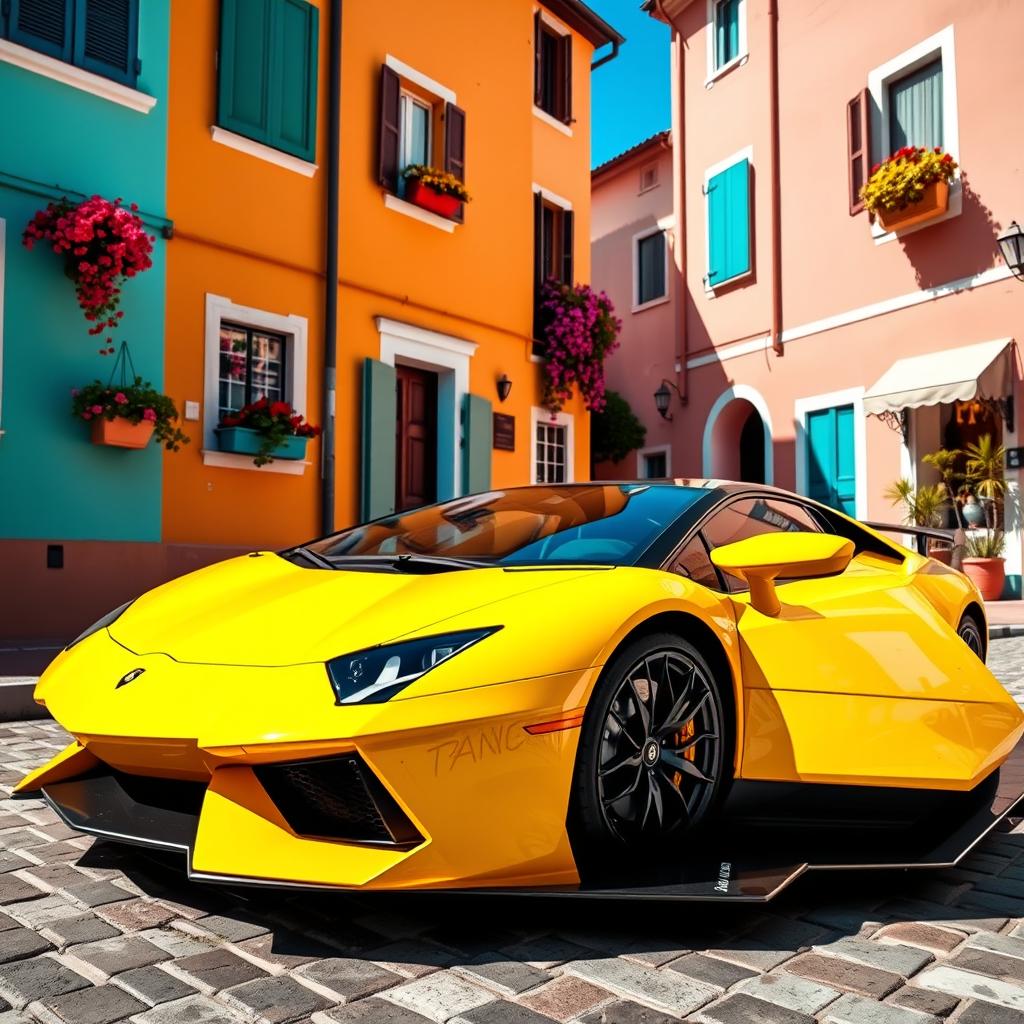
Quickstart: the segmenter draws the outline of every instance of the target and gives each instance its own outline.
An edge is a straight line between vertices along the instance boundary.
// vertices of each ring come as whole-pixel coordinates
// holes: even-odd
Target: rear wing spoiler
[[[962,530],[956,530],[906,525],[889,524],[865,521],[864,525],[876,531],[912,537],[914,542],[913,546],[920,555],[927,555],[931,546],[949,549],[955,558],[959,553],[964,541],[964,534]],[[929,541],[936,541],[941,543],[929,545]]]

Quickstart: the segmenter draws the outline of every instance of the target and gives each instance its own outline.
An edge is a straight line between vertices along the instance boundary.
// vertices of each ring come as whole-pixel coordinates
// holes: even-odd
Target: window
[[[247,0],[221,0],[218,111],[218,125],[235,133],[308,162],[315,160],[316,138],[318,35],[318,9],[304,0],[267,0],[257,3]]]
[[[218,418],[264,397],[271,401],[285,401],[286,336],[223,322],[220,329],[220,356]]]
[[[400,164],[402,169],[413,164],[431,164],[431,136],[432,106],[410,93],[403,91],[400,96],[401,135],[400,140]]]
[[[571,284],[574,280],[574,215],[572,210],[551,199],[541,191],[534,191],[534,283],[535,297],[534,320],[534,339],[540,339],[543,328],[540,306],[540,301],[544,284],[550,280]],[[535,345],[534,354],[541,354]]]
[[[703,540],[697,535],[690,539],[677,555],[669,568],[669,571],[686,577],[701,585],[717,590],[721,590],[721,582],[718,574],[711,562]]]
[[[905,146],[942,147],[944,143],[943,102],[943,66],[941,57],[888,84],[889,139],[891,152]]]
[[[0,17],[0,35],[13,42],[104,77],[132,87],[136,85],[139,68],[137,56],[139,0],[5,0]]]
[[[567,431],[565,426],[556,423],[538,422],[536,430],[536,483],[562,483],[566,481],[567,458]]]
[[[707,248],[708,270],[705,280],[706,289],[710,291],[726,283],[748,275],[752,271],[751,230],[750,160],[748,155],[741,155],[711,169],[705,174]]]
[[[667,264],[668,254],[665,233],[660,229],[636,238],[634,255],[635,277],[634,310],[667,297]]]
[[[534,105],[557,120],[567,125],[572,122],[572,34],[562,34],[546,22],[541,12],[537,11],[534,16],[535,26],[535,62]]]
[[[640,177],[639,192],[642,193],[650,190],[658,185],[658,166],[654,164],[641,170]]]
[[[669,450],[668,445],[660,448],[641,451],[638,458],[638,474],[641,479],[666,479],[669,475]]]
[[[738,58],[740,54],[739,23],[739,12],[740,0],[714,0],[714,69],[719,70]]]

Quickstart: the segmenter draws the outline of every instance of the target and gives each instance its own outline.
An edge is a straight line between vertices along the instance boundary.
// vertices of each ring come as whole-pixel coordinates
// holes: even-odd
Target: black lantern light
[[[996,238],[1006,265],[1018,279],[1024,280],[1024,230],[1014,221]]]
[[[669,412],[669,408],[671,401],[671,393],[670,388],[679,394],[678,388],[667,379],[663,379],[659,387],[653,395],[657,411],[662,418],[671,421],[673,417]]]
[[[496,383],[498,397],[500,402],[504,402],[508,397],[512,388],[512,382],[508,376],[503,373]]]

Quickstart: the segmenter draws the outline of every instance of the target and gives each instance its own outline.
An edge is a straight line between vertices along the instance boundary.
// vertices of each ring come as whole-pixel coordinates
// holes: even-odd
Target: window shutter
[[[562,244],[561,265],[562,281],[571,286],[574,282],[574,213],[570,210],[564,210],[562,214]]]
[[[88,70],[133,87],[137,82],[138,0],[76,0],[76,18],[74,46],[74,63]]]
[[[268,139],[272,146],[311,162],[315,161],[316,139],[318,45],[318,9],[305,0],[275,0],[271,15],[271,43],[269,73]]]
[[[541,340],[541,328],[540,303],[542,288],[544,283],[543,262],[544,239],[543,214],[543,198],[541,192],[533,192],[534,238],[534,301],[533,338]]]
[[[72,57],[72,36],[73,0],[9,0],[8,34],[11,41],[64,61],[70,61]]]
[[[363,519],[368,520],[391,514],[395,511],[396,473],[397,378],[394,367],[368,357],[364,362],[362,396],[361,483],[361,510]]]
[[[219,62],[218,123],[223,127],[265,144],[270,144],[269,95],[271,47],[271,6],[269,0],[221,0],[221,20]]]
[[[493,427],[492,406],[490,401],[478,395],[466,394],[462,414],[463,424],[463,493],[470,494],[489,490],[491,485],[491,457],[493,441]]]
[[[465,162],[465,137],[466,115],[462,109],[451,103],[446,103],[444,119],[444,169],[454,175],[464,183],[466,179]],[[464,218],[464,204],[461,204],[455,219],[461,222]]]
[[[708,287],[713,288],[731,279],[746,273],[751,269],[750,246],[750,231],[749,160],[743,159],[711,178],[707,187],[708,245],[709,262],[707,280]]]
[[[543,77],[542,42],[542,18],[541,13],[538,9],[534,14],[534,104],[540,107],[543,95],[543,89],[542,85]]]
[[[860,197],[861,189],[867,180],[870,168],[870,96],[866,88],[848,102],[847,109],[849,190],[849,215],[854,215],[863,210],[864,205]]]
[[[398,74],[386,65],[382,65],[381,70],[379,103],[378,180],[380,185],[392,192],[397,192],[399,169],[400,119],[400,82]]]
[[[567,125],[572,123],[572,57],[573,37],[571,33],[561,37],[560,42],[562,53],[562,71],[563,75],[561,120]]]

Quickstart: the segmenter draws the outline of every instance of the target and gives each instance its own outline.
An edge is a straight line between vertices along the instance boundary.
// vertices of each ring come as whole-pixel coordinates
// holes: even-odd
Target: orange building
[[[500,5],[453,0],[442,8],[399,0],[386,7],[364,0],[346,2],[338,41],[330,1],[176,0],[172,14],[167,189],[175,236],[167,248],[167,390],[184,409],[192,445],[164,457],[163,542],[175,569],[216,557],[231,547],[284,546],[363,518],[494,486],[586,478],[589,461],[589,419],[578,399],[553,418],[541,409],[542,367],[532,330],[537,283],[547,277],[589,280],[590,67],[616,51],[622,37],[578,0],[504,0]],[[223,450],[218,425],[224,413],[262,395],[289,402],[326,431],[301,457],[255,466],[251,456]],[[464,180],[472,199],[450,219],[411,203],[401,172],[411,163],[441,166]],[[337,73],[340,119],[332,108],[332,73]],[[512,384],[503,401],[497,384],[502,377]],[[337,174],[336,218],[330,184]],[[341,143],[333,157],[332,122]],[[337,275],[336,311],[329,294]]]

